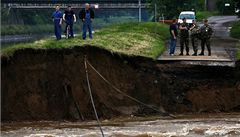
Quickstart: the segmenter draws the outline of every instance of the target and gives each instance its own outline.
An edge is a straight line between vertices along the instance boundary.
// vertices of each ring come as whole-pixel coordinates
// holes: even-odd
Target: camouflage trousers
[[[180,40],[180,50],[182,54],[184,50],[184,46],[185,44],[186,52],[187,53],[189,53],[189,38],[187,37],[181,37]]]
[[[210,39],[202,39],[201,42],[201,49],[202,49],[201,53],[204,54],[205,46],[206,45],[208,50],[208,54],[211,55],[211,50],[210,43]]]
[[[191,38],[192,47],[193,47],[194,54],[197,54],[198,48],[198,38],[193,36]]]

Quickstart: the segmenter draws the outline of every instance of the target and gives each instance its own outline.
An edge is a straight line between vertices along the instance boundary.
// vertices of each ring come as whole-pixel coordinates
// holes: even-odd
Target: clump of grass
[[[19,44],[12,46],[6,48],[2,50],[2,54],[9,56],[13,54],[15,50],[26,48],[42,49],[57,48],[72,48],[73,46],[92,45],[100,47],[115,52],[123,53],[129,55],[136,55],[148,57],[152,58],[156,58],[160,53],[164,51],[165,40],[169,37],[168,28],[166,25],[157,23],[147,22],[149,23],[126,23],[115,25],[110,26],[106,28],[100,30],[92,36],[95,37],[91,40],[82,40],[80,36],[73,39],[65,39],[58,41],[52,38],[37,41],[33,43],[23,44]]]
[[[240,61],[240,50],[238,50],[237,56],[237,60]]]
[[[236,21],[238,22],[233,23],[230,33],[231,37],[235,38],[240,39],[240,21]]]
[[[236,21],[238,22],[233,23],[230,33],[231,37],[235,38],[240,39],[240,21]],[[240,43],[239,43],[237,48],[238,48],[237,56],[237,60],[240,61]]]

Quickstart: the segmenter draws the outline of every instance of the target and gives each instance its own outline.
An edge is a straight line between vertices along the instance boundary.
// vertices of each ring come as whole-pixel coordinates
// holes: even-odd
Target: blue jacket
[[[54,20],[58,20],[59,18],[59,21],[62,17],[63,16],[61,11],[55,11],[54,13],[53,11],[52,17]]]

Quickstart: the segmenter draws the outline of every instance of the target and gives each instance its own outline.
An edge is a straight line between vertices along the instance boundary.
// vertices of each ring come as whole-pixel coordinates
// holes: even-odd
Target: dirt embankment
[[[2,84],[1,88],[2,94],[2,121],[21,120],[58,120],[67,119],[71,120],[78,119],[93,119],[94,117],[86,82],[86,78],[84,66],[84,55],[86,55],[90,63],[104,76],[114,85],[128,94],[146,103],[160,108],[164,108],[167,112],[174,113],[201,112],[240,111],[240,71],[239,64],[237,68],[219,67],[189,66],[161,63],[142,57],[131,57],[112,53],[105,50],[89,46],[84,47],[76,47],[72,49],[64,49],[40,50],[26,49],[17,51],[11,58],[1,57],[2,65]],[[104,82],[93,70],[89,68],[90,78],[92,90],[96,105],[97,110],[101,118],[109,118],[114,116],[136,114],[146,114],[151,113],[151,111],[130,100],[117,92]]]

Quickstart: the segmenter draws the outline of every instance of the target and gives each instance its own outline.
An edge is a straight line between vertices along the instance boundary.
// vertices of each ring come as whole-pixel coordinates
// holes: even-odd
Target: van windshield
[[[179,19],[184,19],[182,18],[191,19],[195,19],[194,15],[192,14],[181,14],[179,17]]]

